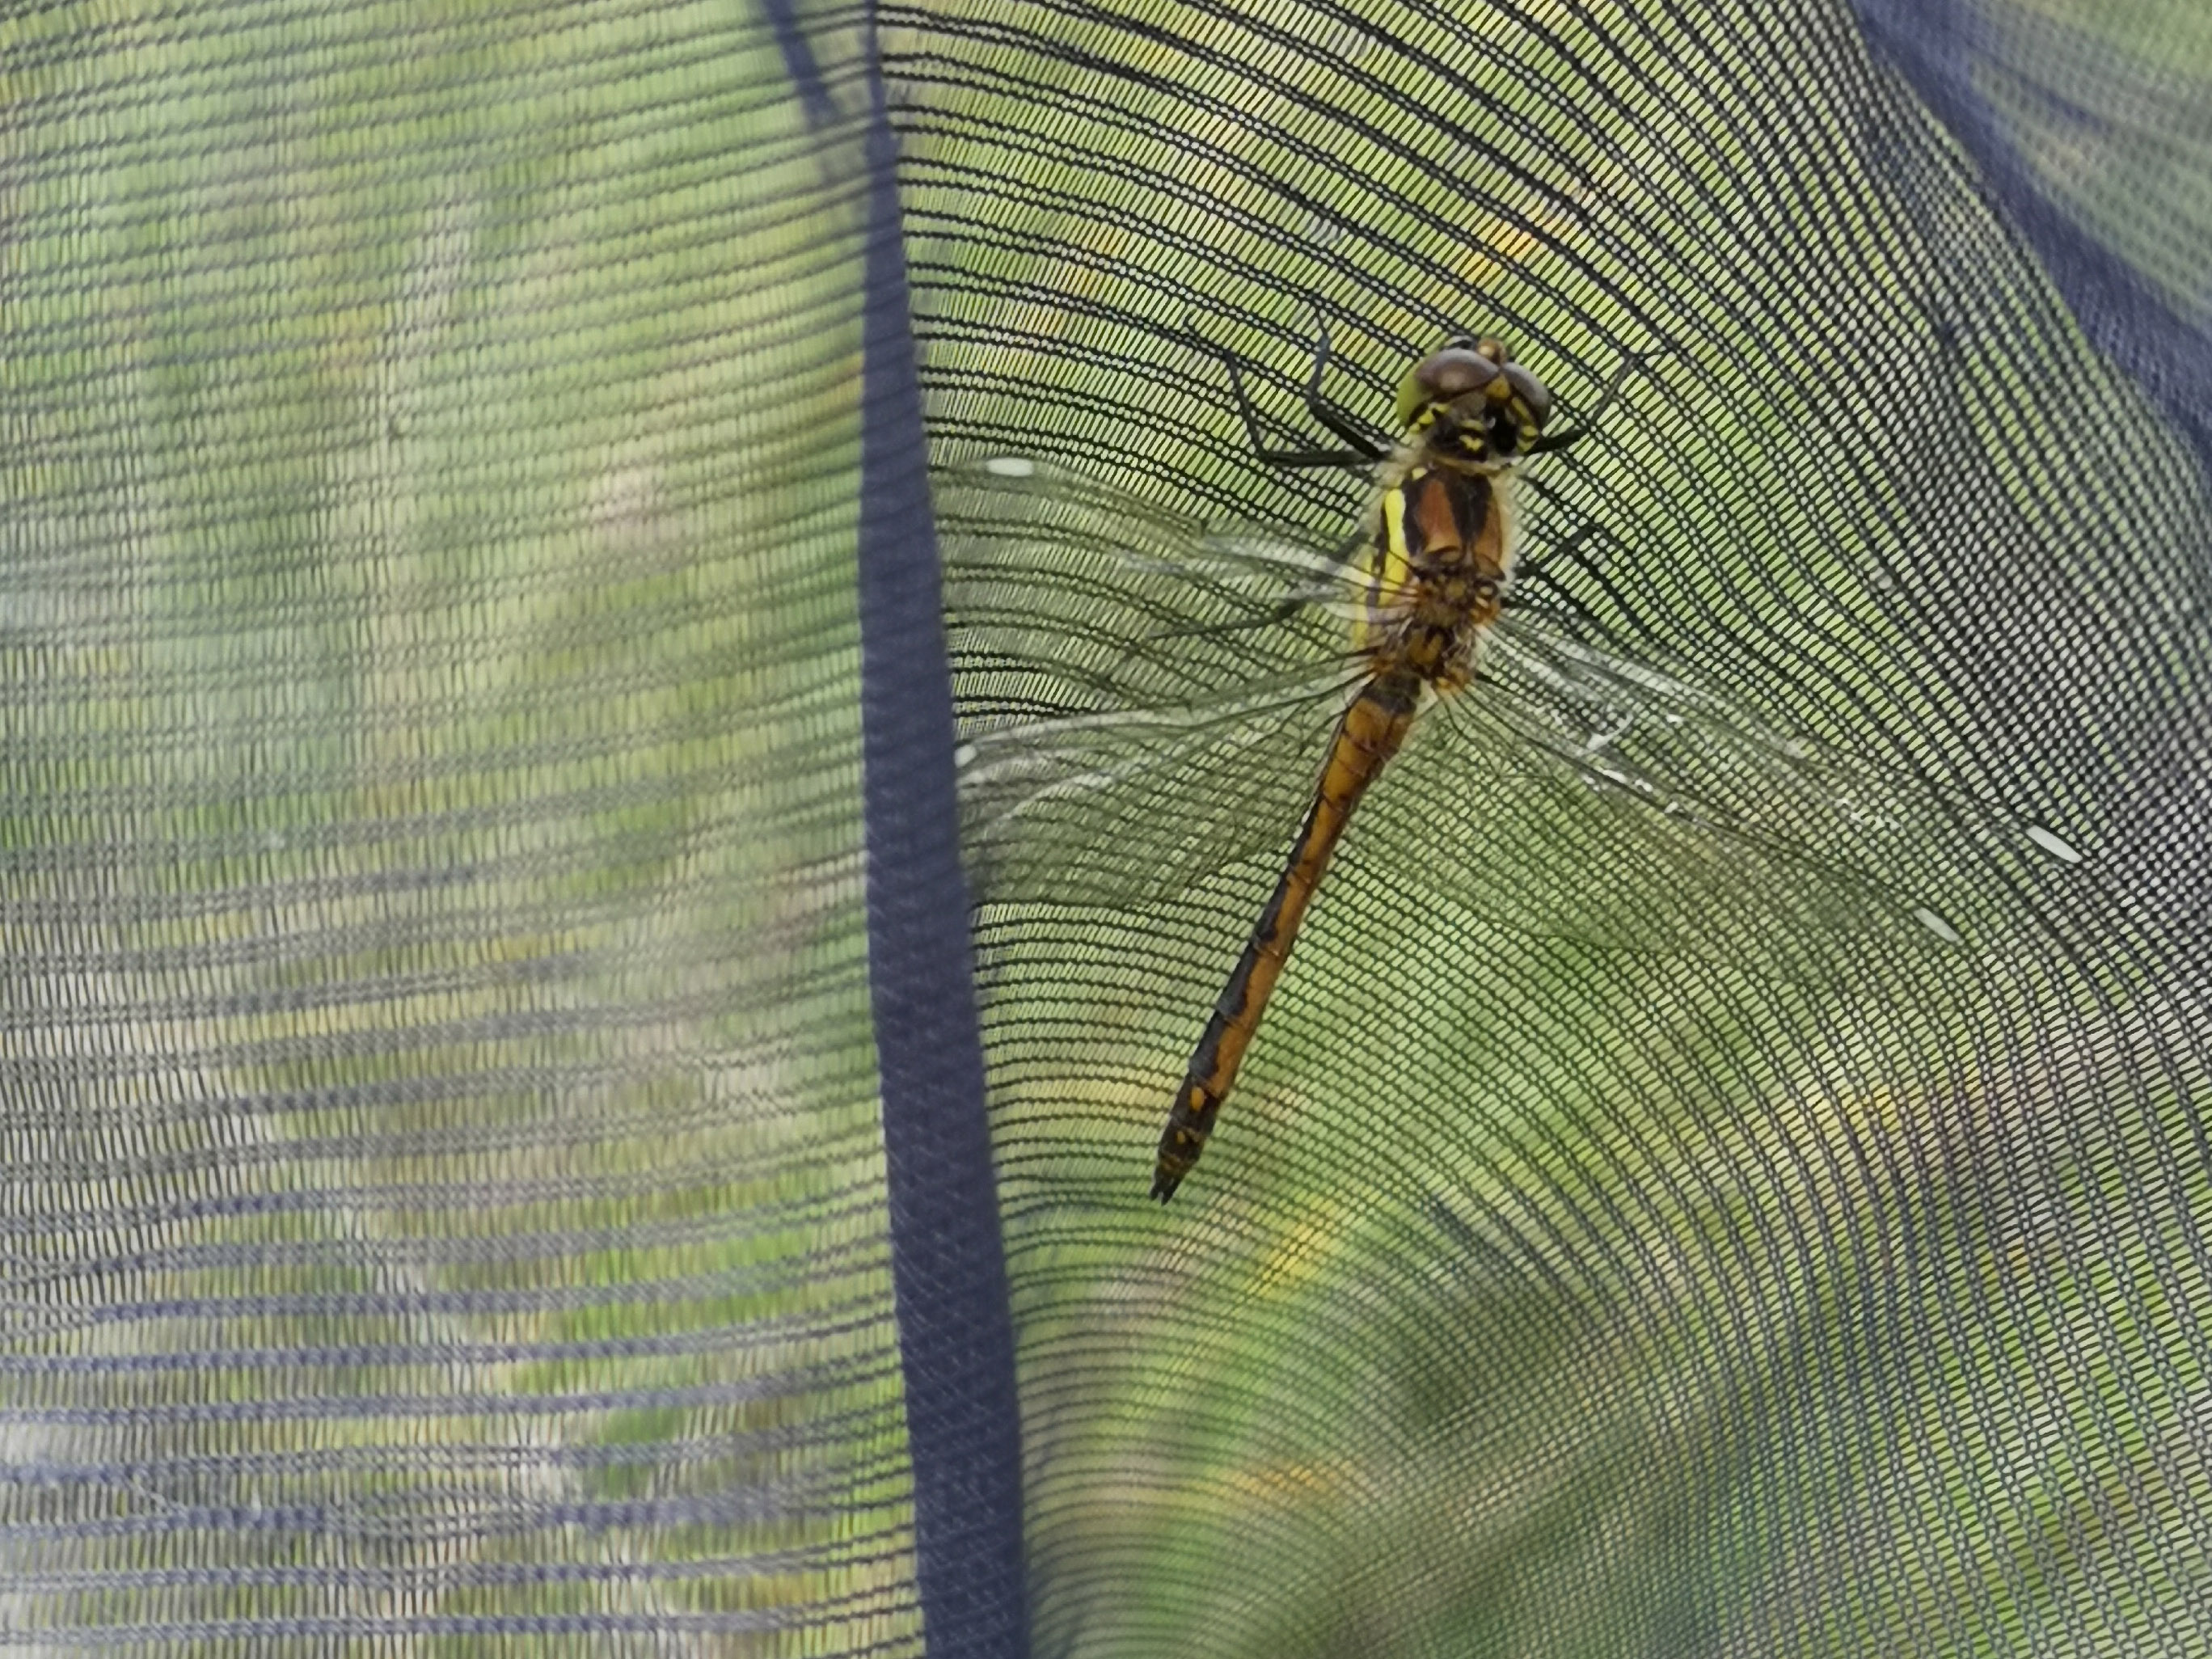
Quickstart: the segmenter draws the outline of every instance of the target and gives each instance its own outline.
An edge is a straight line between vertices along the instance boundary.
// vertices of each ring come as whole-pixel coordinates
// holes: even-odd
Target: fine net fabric
[[[862,648],[866,469],[915,463],[865,393],[875,349],[872,21],[890,70],[963,717],[995,1139],[1019,1338],[1036,1645],[1054,1654],[2195,1650],[2204,1646],[2203,703],[2207,42],[2191,8],[1959,7],[1924,59],[1913,7],[1404,4],[307,6],[216,0],[180,7],[19,5],[0,21],[9,122],[0,144],[0,1126],[9,1244],[0,1304],[0,1636],[35,1652],[965,1653],[943,1585],[1018,1616],[1020,1586],[969,1541],[1000,1486],[975,1447],[931,1448],[911,1281],[915,1206],[897,1201],[879,987],[960,978],[957,955],[872,961]],[[1143,1198],[1165,1097],[1302,808],[1341,625],[1323,562],[1357,511],[1357,479],[1265,473],[1184,320],[1243,357],[1270,416],[1294,423],[1318,307],[1334,331],[1332,395],[1377,424],[1407,355],[1469,323],[1505,333],[1575,414],[1631,353],[1659,352],[1585,445],[1531,471],[1531,547],[1570,546],[1490,684],[1428,726],[1362,811],[1214,1146],[1167,1211]]]
[[[1966,8],[2014,181],[2047,185],[2033,245],[1987,173],[1844,5],[978,4],[884,11],[960,709],[993,1121],[1020,1356],[1036,1635],[1043,1651],[1102,1654],[2201,1651],[2212,1639],[2199,1573],[2208,1532],[2206,1057],[2207,422],[2181,357],[2132,376],[2098,345],[2157,316],[2199,352],[2212,243],[2192,173],[2212,54],[2185,24],[2058,22],[2059,8]],[[1320,439],[1299,405],[1319,314],[1332,331],[1331,398],[1380,427],[1409,357],[1462,328],[1502,335],[1576,416],[1632,353],[1650,356],[1583,444],[1528,467],[1529,549],[1570,545],[1531,598],[1530,637],[1628,665],[1625,682],[1501,672],[1425,726],[1361,808],[1210,1150],[1164,1212],[1145,1198],[1169,1096],[1296,828],[1332,707],[1289,695],[1341,662],[1341,623],[1274,600],[1358,523],[1361,480],[1255,462],[1212,343],[1235,351],[1279,443]],[[2060,236],[2130,276],[2101,315],[2071,313],[2049,250]]]
[[[7,1249],[0,1308],[0,1647],[35,1653],[918,1654],[922,1643],[866,955],[855,580],[869,71],[857,12],[702,5],[279,5],[20,6],[0,22],[7,103],[0,602],[0,1133]]]

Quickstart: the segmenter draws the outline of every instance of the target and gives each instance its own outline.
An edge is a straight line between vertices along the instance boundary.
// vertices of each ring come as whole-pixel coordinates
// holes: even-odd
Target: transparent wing
[[[1307,804],[1327,736],[1358,673],[1346,625],[1316,607],[1346,591],[1346,575],[1334,553],[1255,532],[1210,532],[1113,487],[1042,462],[1002,459],[940,470],[934,488],[963,722],[961,782],[964,842],[979,898],[1047,894],[1063,902],[1121,906],[1179,894],[1235,860],[1288,846]]]
[[[2065,882],[2081,855],[2057,836],[1989,803],[1766,725],[1710,693],[1658,670],[1513,616],[1498,629],[1487,661],[1495,698],[1468,706],[1465,723],[1483,724],[1584,791],[1643,809],[1632,833],[1651,867],[1691,904],[1748,911],[1754,919],[1849,932],[1904,930],[1904,938],[1990,949],[2012,931],[2033,924],[2039,896]]]
[[[1911,865],[1857,834],[1833,780],[1726,726],[1669,727],[1650,701],[1595,711],[1581,700],[1587,690],[1532,683],[1501,640],[1491,677],[1439,709],[1431,741],[1410,746],[1391,793],[1377,790],[1370,842],[1419,868],[1424,896],[1496,927],[1613,951],[1695,957],[1769,979],[1796,982],[1850,980],[1873,960],[1954,958],[1990,905],[1951,881],[1915,884]],[[1650,739],[1626,720],[1651,721]]]
[[[1298,664],[1344,659],[1361,579],[1346,560],[1361,538],[1316,546],[1260,529],[1206,526],[1169,513],[1129,492],[1043,461],[1002,457],[939,470],[933,484],[951,613],[961,620],[965,636],[954,646],[977,653],[1001,644],[1010,656],[1034,656],[1040,619],[1054,619],[1071,632],[1053,642],[1054,657],[1089,692],[1079,706],[1127,707],[1229,690],[1247,679],[1275,678]]]
[[[1687,682],[1562,634],[1522,611],[1494,629],[1479,682],[1430,714],[1363,806],[1342,856],[1417,883],[1425,898],[1504,927],[1609,949],[1688,953],[1784,980],[1850,974],[1869,948],[1933,954],[1989,948],[2026,920],[2022,890],[2062,874],[2071,850],[2033,828],[1753,720]],[[988,567],[950,565],[1005,587],[1043,582],[1062,592],[1011,598],[1030,629],[1040,616],[1086,616],[1047,653],[1056,670],[1039,680],[1035,634],[1021,641],[1029,684],[1018,692],[973,655],[963,660],[964,705],[1005,711],[973,729],[963,776],[963,811],[981,896],[1109,905],[1141,903],[1183,890],[1228,863],[1288,844],[1310,793],[1325,738],[1352,673],[1341,623],[1281,611],[1283,599],[1340,591],[1331,552],[1246,532],[1211,534],[1075,475],[1038,471],[1016,481],[970,477],[965,524],[982,527]],[[1024,720],[1036,708],[1077,712]]]
[[[979,899],[1048,895],[1059,902],[1120,907],[1178,895],[1233,861],[1289,844],[1301,819],[1328,735],[1354,679],[1334,665],[1249,685],[1215,702],[1076,715],[978,729],[960,750],[963,843]]]

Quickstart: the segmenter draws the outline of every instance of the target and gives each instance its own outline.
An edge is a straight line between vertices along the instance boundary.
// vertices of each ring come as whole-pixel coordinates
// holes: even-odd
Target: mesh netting
[[[0,1645],[185,1652],[919,1652],[921,1640],[866,949],[856,580],[868,82],[854,15],[772,21],[725,5],[228,5],[15,8],[0,28],[5,73],[5,580],[0,596],[6,1212]]]
[[[0,1642],[32,1651],[1194,1655],[2199,1650],[2207,1643],[2204,1009],[2208,367],[2207,30],[2192,9],[2034,4],[1147,3],[333,5],[18,5],[0,20],[0,1127],[9,1246],[0,1277]],[[1321,320],[1330,398],[1379,428],[1408,356],[1461,326],[1502,334],[1577,419],[1631,367],[1583,442],[1527,469],[1528,588],[1474,688],[1429,716],[1360,810],[1210,1150],[1164,1210],[1146,1198],[1167,1098],[1305,805],[1346,646],[1327,569],[1362,510],[1357,475],[1273,472],[1252,457],[1219,355],[1290,442]],[[983,1142],[945,645],[958,701],[992,1139]],[[945,584],[921,494],[926,407]]]
[[[995,1139],[1020,1348],[1039,1644],[1084,1654],[2127,1650],[2203,1646],[2206,1425],[2203,969],[2207,490],[2180,358],[2146,391],[2094,344],[1960,145],[1841,8],[970,5],[904,13],[890,47],[961,712]],[[1454,330],[1501,335],[1576,415],[1631,355],[1649,359],[1580,446],[1526,469],[1529,550],[1558,549],[1491,674],[1424,727],[1360,809],[1207,1154],[1164,1212],[1144,1201],[1165,1107],[1311,791],[1345,633],[1326,608],[1285,616],[1263,575],[1320,559],[1360,521],[1358,475],[1276,472],[1254,459],[1215,346],[1235,354],[1278,444],[1326,441],[1300,406],[1319,318],[1331,331],[1328,397],[1380,428],[1405,364]],[[2187,340],[2209,266],[2198,199],[2163,217],[2081,186],[2081,153],[2033,125],[1994,129],[2072,185],[2049,222],[2101,235]],[[2206,107],[2202,52],[2116,112],[2098,176],[2150,173],[2160,112]],[[2155,36],[2103,33],[2075,63],[2166,63]],[[2023,49],[2005,107],[2047,114]],[[1998,43],[2073,38],[2032,19]]]

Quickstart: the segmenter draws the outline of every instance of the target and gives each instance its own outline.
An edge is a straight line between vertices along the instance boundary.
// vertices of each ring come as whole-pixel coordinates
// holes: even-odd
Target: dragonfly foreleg
[[[1304,398],[1305,405],[1314,418],[1328,430],[1363,454],[1368,462],[1380,461],[1390,453],[1390,444],[1372,435],[1350,416],[1328,401],[1322,391],[1325,373],[1332,353],[1326,319],[1316,311],[1316,337],[1314,357]]]
[[[1324,327],[1307,396],[1308,408],[1335,434],[1359,447],[1338,449],[1279,447],[1269,444],[1261,419],[1246,390],[1243,378],[1241,360],[1232,352],[1208,340],[1187,315],[1182,331],[1188,342],[1221,362],[1228,370],[1239,414],[1254,456],[1270,465],[1290,470],[1367,467],[1386,453],[1346,416],[1319,397],[1319,385],[1327,361],[1327,337]]]
[[[1624,352],[1615,370],[1595,402],[1582,418],[1582,424],[1541,438],[1528,447],[1529,455],[1553,453],[1567,448],[1589,433],[1616,398],[1631,375],[1651,362],[1674,354],[1675,348],[1667,347],[1637,352]]]

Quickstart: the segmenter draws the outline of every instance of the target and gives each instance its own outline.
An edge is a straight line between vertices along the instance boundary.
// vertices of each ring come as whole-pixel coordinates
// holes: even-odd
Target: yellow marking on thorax
[[[1382,498],[1384,532],[1381,561],[1376,571],[1377,590],[1387,592],[1399,592],[1412,577],[1412,566],[1405,519],[1407,497],[1402,483],[1388,489]]]
[[[1370,596],[1354,639],[1355,648],[1373,652],[1392,644],[1392,631],[1383,617],[1404,603],[1413,575],[1406,524],[1406,491],[1401,479],[1384,489],[1380,499],[1382,532],[1378,550],[1371,556]]]
[[[1500,577],[1510,579],[1518,551],[1517,478],[1508,471],[1492,477],[1490,523],[1486,528],[1486,535],[1492,538],[1490,548]]]

